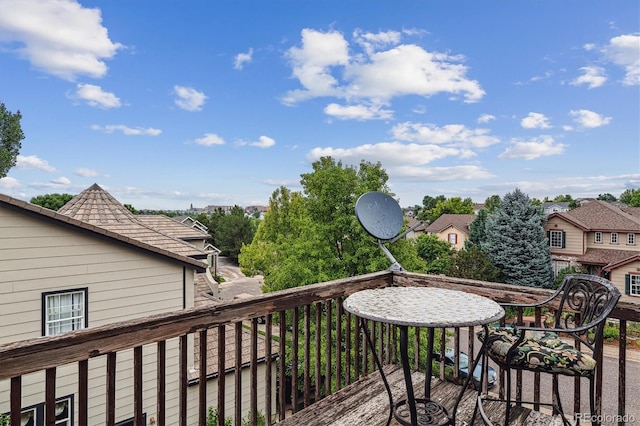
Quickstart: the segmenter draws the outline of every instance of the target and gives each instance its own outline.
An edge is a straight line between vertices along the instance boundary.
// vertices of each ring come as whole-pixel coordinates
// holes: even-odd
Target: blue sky
[[[0,183],[0,192],[22,199],[53,192],[77,194],[95,182],[135,208],[180,209],[210,205],[265,205],[278,185],[299,191],[300,175],[311,171],[311,164],[321,156],[331,156],[347,164],[379,161],[389,175],[389,184],[403,207],[421,203],[424,195],[462,196],[481,203],[492,194],[503,195],[517,187],[533,197],[619,195],[626,189],[640,187],[640,2],[631,0],[499,1],[248,1],[93,1],[1,0],[0,5],[0,99],[10,111],[21,110],[24,136],[19,162]]]

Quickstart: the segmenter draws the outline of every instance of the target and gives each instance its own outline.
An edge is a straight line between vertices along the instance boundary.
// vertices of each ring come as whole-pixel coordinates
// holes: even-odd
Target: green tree
[[[607,201],[609,202],[613,202],[617,201],[617,198],[611,194],[609,193],[605,193],[603,194],[599,194],[597,198],[597,200]]]
[[[474,214],[474,204],[470,197],[463,200],[461,197],[454,197],[447,199],[440,195],[435,201],[435,204],[429,209],[425,208],[420,219],[429,221],[431,223],[444,214]],[[433,203],[429,202],[431,206]]]
[[[436,207],[437,203],[440,201],[446,201],[446,197],[443,195],[439,195],[434,197],[427,195],[423,197],[423,205],[421,210],[417,217],[418,219],[427,221],[431,222],[430,213],[431,210]]]
[[[416,247],[418,255],[426,262],[426,268],[425,272],[436,274],[445,274],[450,267],[452,256],[455,252],[455,250],[449,242],[441,240],[437,236],[429,234],[421,234],[416,240]]]
[[[38,205],[52,210],[57,211],[74,197],[73,195],[69,194],[51,193],[53,194],[49,194],[41,195],[31,198],[30,203]]]
[[[25,138],[20,122],[22,117],[20,111],[13,113],[7,110],[4,103],[0,102],[0,178],[6,177],[10,169],[15,166],[17,157],[21,148],[21,141]]]
[[[486,240],[483,245],[494,265],[500,269],[504,275],[506,283],[527,286],[549,288],[553,287],[553,272],[551,262],[549,244],[544,231],[545,218],[542,209],[533,205],[528,196],[516,188],[513,193],[508,193],[504,196],[500,207],[488,217],[486,224]]]
[[[622,203],[626,204],[631,207],[640,207],[640,188],[636,188],[634,189],[627,189],[620,195],[619,200]]]
[[[455,253],[452,259],[450,266],[447,271],[448,276],[492,282],[503,282],[502,273],[492,262],[486,251],[479,245],[473,244],[468,247]]]
[[[388,176],[380,164],[361,162],[358,167],[346,166],[330,157],[324,157],[312,164],[313,172],[301,175],[302,192],[292,192],[283,186],[274,192],[269,202],[269,209],[259,226],[252,242],[241,249],[240,264],[246,274],[263,272],[266,292],[383,270],[389,267],[389,262],[372,238],[362,228],[357,221],[354,210],[357,198],[365,192],[374,191],[390,192],[387,185]],[[416,271],[424,270],[425,263],[417,255],[413,241],[402,239],[389,246],[389,250],[406,269]]]
[[[501,203],[501,199],[499,195],[495,194],[487,198],[484,203],[484,209],[488,211],[490,213],[494,211],[499,207]]]
[[[255,228],[251,219],[246,217],[244,213],[244,209],[236,205],[232,208],[230,212],[221,218],[216,231],[217,239],[216,247],[220,249],[223,255],[227,256],[237,262],[240,251],[243,244],[249,244],[252,240],[255,233]]]
[[[486,209],[481,209],[475,219],[471,223],[469,227],[469,232],[467,240],[465,242],[465,248],[468,249],[473,245],[477,245],[479,246],[486,241],[486,222],[489,214]]]
[[[123,206],[133,214],[139,214],[141,213],[137,210],[130,204],[124,204]]]

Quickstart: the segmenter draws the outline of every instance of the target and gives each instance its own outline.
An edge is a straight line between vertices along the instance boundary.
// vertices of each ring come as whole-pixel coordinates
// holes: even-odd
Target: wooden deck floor
[[[336,393],[294,414],[277,424],[283,426],[303,425],[308,426],[385,426],[387,421],[389,412],[387,394],[379,374],[374,373],[348,386]],[[512,409],[510,425],[527,425],[554,426],[562,424],[562,419],[524,408]],[[432,398],[451,410],[460,388],[454,384],[433,379],[432,386]],[[386,366],[387,379],[391,387],[394,400],[403,399],[406,392],[402,370],[399,366]],[[476,394],[473,390],[466,390],[457,412],[456,425],[469,425],[473,413]],[[485,411],[495,425],[502,425],[504,421],[504,404],[494,403],[485,403]],[[423,396],[424,388],[424,373],[414,373],[412,377],[417,398]],[[478,414],[474,425],[483,425],[482,420]],[[393,418],[391,426],[401,425]]]

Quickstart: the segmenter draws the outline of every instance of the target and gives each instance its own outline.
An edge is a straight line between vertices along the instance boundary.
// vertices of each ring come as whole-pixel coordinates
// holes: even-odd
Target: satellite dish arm
[[[381,249],[391,262],[392,264],[389,268],[389,270],[396,271],[405,271],[405,270],[394,257],[380,239],[379,241],[378,239],[378,244]]]
[[[406,230],[389,241],[391,243],[393,243],[401,238],[402,238],[415,229],[420,226],[424,224],[423,220],[418,222]]]

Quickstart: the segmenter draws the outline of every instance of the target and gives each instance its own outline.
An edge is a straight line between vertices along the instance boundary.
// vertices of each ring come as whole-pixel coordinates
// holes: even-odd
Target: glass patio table
[[[456,401],[451,413],[442,405],[431,400],[431,381],[434,329],[455,327],[482,326],[486,329],[489,324],[504,317],[504,310],[499,304],[485,297],[460,291],[429,287],[387,287],[359,291],[347,297],[343,303],[344,309],[360,318],[360,323],[381,375],[389,397],[390,411],[387,426],[394,416],[402,425],[455,425],[456,410],[484,350],[484,344],[475,358]],[[398,326],[400,333],[400,354],[407,394],[406,399],[394,403],[390,388],[381,367],[381,363],[366,326],[366,319]],[[408,328],[410,327],[423,327],[428,328],[427,356],[424,398],[415,398],[408,355]],[[483,373],[480,380],[484,380]]]

